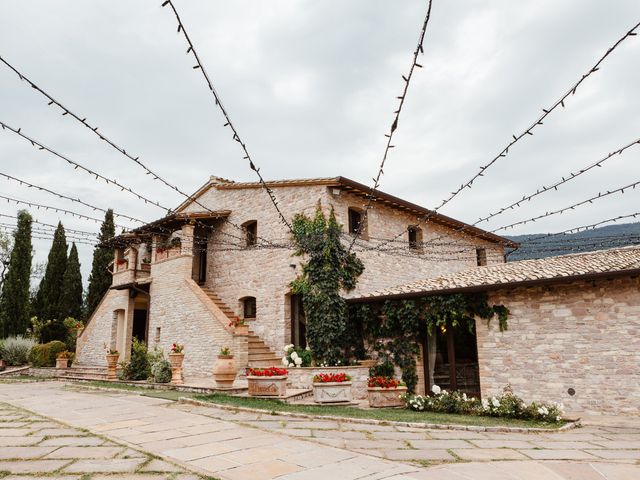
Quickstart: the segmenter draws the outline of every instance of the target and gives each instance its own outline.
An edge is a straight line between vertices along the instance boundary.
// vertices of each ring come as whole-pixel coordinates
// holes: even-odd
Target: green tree
[[[63,279],[67,265],[67,245],[65,231],[60,221],[55,232],[51,248],[48,255],[47,265],[37,297],[40,303],[39,310],[35,312],[38,317],[44,320],[54,319],[62,321],[64,318],[64,314],[61,309],[61,299]]]
[[[114,256],[114,251],[113,247],[108,247],[104,244],[115,236],[115,228],[113,216],[113,210],[109,209],[105,215],[98,238],[100,243],[95,247],[93,256],[92,269],[89,278],[89,284],[86,298],[85,313],[84,318],[87,319],[91,316],[104,295],[112,284],[112,276],[108,269],[109,265],[113,260]]]
[[[317,362],[335,365],[346,360],[349,340],[348,315],[346,301],[339,295],[342,290],[348,291],[354,289],[358,278],[364,270],[364,266],[354,253],[350,253],[340,241],[342,227],[338,224],[332,207],[328,221],[319,204],[313,220],[299,213],[293,220],[293,236],[296,247],[295,256],[305,256],[306,261],[302,266],[302,273],[291,285],[293,292],[302,295],[303,304],[307,321],[307,339]]]
[[[18,214],[17,228],[14,234],[14,243],[9,262],[6,276],[0,296],[0,338],[12,335],[24,335],[29,325],[29,294],[32,254],[31,232],[32,218],[28,212],[21,210]]]
[[[10,236],[0,231],[0,292],[2,291],[2,287],[4,282],[8,267],[12,250],[12,244]]]
[[[60,299],[60,304],[61,318],[73,317],[74,319],[81,318],[83,309],[83,293],[82,278],[81,274],[77,248],[73,242],[68,258],[66,270],[63,277],[62,286],[62,291]]]

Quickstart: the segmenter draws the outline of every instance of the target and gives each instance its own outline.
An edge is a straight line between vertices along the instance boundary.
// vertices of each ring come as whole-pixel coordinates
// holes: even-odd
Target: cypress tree
[[[19,211],[17,228],[14,234],[14,245],[9,262],[7,273],[0,297],[0,338],[12,335],[25,334],[29,324],[29,294],[32,254],[31,232],[32,216],[26,211]]]
[[[93,256],[92,269],[89,279],[89,283],[85,309],[85,319],[89,318],[111,285],[112,281],[112,276],[108,269],[109,265],[113,260],[114,256],[114,248],[104,246],[104,243],[111,239],[115,236],[115,229],[113,215],[113,210],[109,209],[105,215],[105,219],[101,227],[100,233],[98,238],[100,243],[95,247]]]
[[[83,303],[83,295],[82,278],[81,274],[77,248],[73,242],[67,262],[67,267],[63,277],[62,290],[60,301],[61,319],[72,317],[76,319],[80,319],[82,315]]]
[[[54,238],[52,244],[48,257],[46,270],[38,293],[41,297],[41,305],[37,315],[41,320],[49,320],[56,319],[60,321],[64,319],[61,309],[61,298],[63,279],[67,265],[67,247],[65,229],[60,221],[54,234]]]

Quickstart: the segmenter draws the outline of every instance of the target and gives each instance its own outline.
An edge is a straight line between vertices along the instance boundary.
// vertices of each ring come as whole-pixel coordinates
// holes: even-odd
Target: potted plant
[[[169,359],[171,364],[172,374],[172,378],[171,382],[175,384],[183,384],[182,366],[184,358],[184,345],[173,343],[170,348]]]
[[[233,328],[234,330],[234,334],[237,335],[248,335],[248,331],[249,329],[248,325],[245,324],[245,320],[241,318],[237,317],[235,317],[230,321],[229,326]]]
[[[233,386],[237,374],[233,355],[228,347],[222,347],[220,351],[213,369],[213,376],[218,387],[229,388]]]
[[[109,348],[108,347],[106,356],[107,364],[107,380],[116,380],[116,372],[119,356],[120,356],[118,350]]]
[[[368,384],[368,398],[370,407],[378,408],[381,407],[397,407],[404,406],[400,396],[406,392],[407,388],[402,381],[390,377],[382,376],[369,377]]]
[[[247,372],[248,390],[249,395],[256,396],[270,396],[283,397],[286,393],[286,382],[288,373],[286,369],[275,367],[269,367],[267,368],[249,368]]]
[[[351,378],[347,373],[322,373],[316,374],[313,378],[313,385],[314,401],[317,403],[325,403],[348,402],[352,402],[351,382]]]
[[[73,355],[72,352],[66,351],[66,350],[59,353],[58,354],[56,358],[56,368],[59,369],[67,369],[70,360]]]
[[[148,257],[146,257],[142,259],[141,264],[141,270],[144,271],[150,271],[151,267],[151,259]]]

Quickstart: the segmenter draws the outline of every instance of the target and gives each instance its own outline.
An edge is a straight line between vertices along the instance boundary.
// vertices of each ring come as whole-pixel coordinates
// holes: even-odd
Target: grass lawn
[[[553,424],[535,421],[489,417],[448,414],[428,412],[417,412],[406,409],[365,409],[343,406],[304,405],[286,404],[276,399],[243,397],[236,397],[225,394],[210,394],[206,395],[172,390],[155,390],[136,386],[106,382],[95,381],[86,383],[91,386],[114,388],[140,393],[145,396],[175,401],[182,397],[192,398],[214,404],[259,409],[275,414],[286,412],[302,413],[312,415],[329,415],[349,418],[422,423],[491,426],[501,426],[535,428],[559,428],[564,422]]]

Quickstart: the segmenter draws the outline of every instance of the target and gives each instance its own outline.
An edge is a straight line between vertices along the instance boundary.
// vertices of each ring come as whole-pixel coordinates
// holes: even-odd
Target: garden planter
[[[184,358],[184,353],[169,353],[169,359],[171,366],[172,374],[171,383],[176,384],[182,384],[183,382],[182,366]]]
[[[286,394],[286,385],[287,375],[282,376],[247,376],[248,386],[248,393],[252,396],[263,396],[284,397]]]
[[[348,402],[352,402],[351,381],[347,382],[331,382],[313,383],[313,387],[314,401],[317,403],[327,403]]]
[[[238,325],[234,327],[234,334],[236,335],[240,335],[247,336],[249,333],[249,326],[247,325]]]
[[[107,366],[107,380],[116,380],[116,371],[117,365],[119,358],[119,353],[113,354],[106,354]]]
[[[67,369],[68,367],[69,359],[67,358],[56,358],[56,368],[59,369]]]
[[[407,387],[403,386],[401,386],[394,388],[368,387],[368,398],[370,407],[376,408],[389,407],[402,407],[404,404],[400,398],[401,395],[407,392]]]
[[[213,376],[218,387],[229,388],[233,386],[237,373],[233,355],[219,355],[213,369]]]

